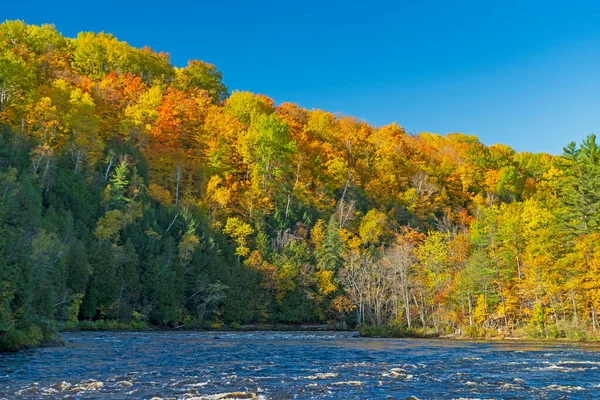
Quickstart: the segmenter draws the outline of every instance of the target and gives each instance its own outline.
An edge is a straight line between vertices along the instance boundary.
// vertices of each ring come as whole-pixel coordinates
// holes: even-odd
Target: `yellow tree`
[[[88,165],[93,165],[101,158],[104,148],[104,144],[101,140],[98,134],[98,120],[95,114],[95,105],[93,99],[88,93],[84,93],[81,89],[75,88],[71,93],[69,103],[70,110],[67,116],[67,128],[70,134],[69,145],[74,165],[74,170],[77,173],[82,161],[87,161]]]

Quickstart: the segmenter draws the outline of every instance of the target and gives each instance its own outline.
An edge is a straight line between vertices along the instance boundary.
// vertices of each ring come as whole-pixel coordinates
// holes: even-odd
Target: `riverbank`
[[[115,321],[108,321],[101,320],[97,321],[80,321],[76,323],[66,323],[58,326],[58,332],[97,331],[133,331],[137,332],[152,331],[212,331],[219,332],[223,331],[227,332],[246,331],[354,331],[350,329],[343,329],[338,326],[323,324],[286,324],[282,323],[260,324],[246,324],[242,325],[238,324],[226,325],[221,324],[217,325],[208,326],[201,328],[195,325],[182,325],[173,327],[149,325],[143,322],[119,323]]]
[[[0,335],[0,352],[14,352],[26,349],[40,347],[55,347],[64,346],[64,340],[57,331],[44,331],[41,327],[34,325],[21,329],[12,329],[1,334]]]
[[[459,340],[462,341],[466,340],[517,341],[563,342],[600,342],[600,337],[591,332],[584,332],[580,331],[575,334],[571,332],[563,335],[546,335],[524,328],[508,333],[492,329],[466,329],[459,332],[451,333],[444,333],[432,331],[428,331],[418,328],[409,328],[402,326],[388,325],[379,327],[373,326],[363,326],[358,330],[361,337],[376,338],[409,338]]]
[[[344,329],[340,326],[323,324],[286,324],[282,323],[233,325],[213,325],[202,329],[192,325],[183,325],[174,327],[158,326],[152,326],[142,322],[119,323],[115,321],[83,321],[43,327],[31,326],[25,329],[6,332],[0,336],[0,351],[10,352],[37,347],[53,347],[65,345],[60,332],[98,332],[102,331],[117,332],[186,331],[209,332],[239,332],[262,331],[296,332],[301,331],[308,332],[339,331],[356,332],[356,337],[371,338],[401,338],[438,339],[462,341],[472,340],[493,341],[523,341],[558,342],[599,342],[600,338],[596,336],[558,337],[533,337],[521,332],[514,333],[509,335],[493,330],[487,330],[483,332],[471,332],[447,334],[415,328],[410,329],[400,326],[386,326],[382,327],[364,326],[358,329]]]
[[[403,326],[389,325],[381,327],[371,326],[365,326],[355,329],[351,329],[344,326],[327,324],[297,324],[275,323],[234,324],[228,325],[222,324],[206,326],[201,328],[195,325],[182,325],[173,327],[149,325],[143,322],[119,323],[112,321],[98,320],[100,321],[80,321],[76,323],[63,324],[58,326],[58,332],[97,331],[128,331],[135,332],[158,331],[187,331],[210,332],[237,332],[260,331],[280,331],[284,332],[299,331],[341,331],[356,332],[358,336],[368,338],[408,338],[431,339],[464,340],[501,340],[524,341],[539,341],[598,342],[600,338],[590,333],[586,335],[581,334],[561,337],[549,336],[535,336],[525,329],[508,334],[492,329],[465,330],[457,333],[445,333],[417,328],[408,328]]]

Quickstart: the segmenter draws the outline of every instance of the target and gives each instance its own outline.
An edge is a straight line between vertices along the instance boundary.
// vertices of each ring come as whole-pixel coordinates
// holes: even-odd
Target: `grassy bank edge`
[[[526,328],[508,334],[504,332],[492,329],[475,328],[467,329],[459,333],[448,333],[438,332],[431,330],[424,330],[420,328],[409,328],[402,326],[391,325],[383,326],[365,326],[359,328],[358,330],[361,337],[382,338],[416,338],[458,340],[486,340],[529,341],[552,342],[600,342],[600,336],[592,334],[594,332],[580,332],[559,336],[553,335],[552,332],[541,332]]]
[[[15,352],[21,350],[39,347],[56,347],[64,345],[64,340],[55,329],[46,329],[42,326],[32,325],[21,329],[12,329],[0,333],[0,353],[5,352]]]

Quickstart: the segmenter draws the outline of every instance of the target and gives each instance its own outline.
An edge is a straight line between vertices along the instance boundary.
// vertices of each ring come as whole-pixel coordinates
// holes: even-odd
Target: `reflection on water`
[[[14,354],[0,355],[0,399],[66,398],[81,399],[162,398],[195,399],[260,398],[264,399],[395,398],[543,398],[593,398],[600,395],[600,347],[593,344],[465,341],[402,339],[368,339],[354,337],[353,333],[257,332],[225,333],[152,332],[148,333],[64,333],[67,346],[62,348],[35,349]]]

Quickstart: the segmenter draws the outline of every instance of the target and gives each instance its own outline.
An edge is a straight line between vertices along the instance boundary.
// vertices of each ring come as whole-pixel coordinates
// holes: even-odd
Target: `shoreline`
[[[438,335],[434,334],[424,335],[385,336],[379,335],[364,335],[357,329],[334,329],[328,325],[318,324],[304,324],[300,325],[280,324],[249,324],[236,328],[228,327],[209,329],[186,328],[180,327],[171,328],[149,327],[145,329],[121,329],[117,328],[101,329],[59,329],[50,340],[45,340],[39,343],[26,345],[8,350],[0,351],[0,353],[11,353],[38,348],[61,347],[66,346],[62,333],[85,332],[124,332],[137,333],[170,332],[227,333],[252,332],[343,332],[352,333],[351,338],[380,339],[392,340],[397,339],[415,339],[463,342],[481,342],[544,343],[550,344],[555,343],[600,344],[600,338],[596,337],[585,339],[553,338],[531,338],[524,336],[475,337],[452,335]]]
[[[203,329],[193,328],[187,328],[182,326],[169,328],[150,326],[146,329],[59,329],[57,333],[72,332],[136,332],[140,333],[147,332],[195,332],[212,333],[223,332],[227,333],[246,332],[344,332],[353,333],[352,337],[357,338],[400,339],[434,339],[448,341],[487,341],[500,342],[504,341],[513,342],[544,342],[551,343],[555,342],[582,343],[600,343],[600,337],[592,337],[584,339],[556,338],[533,338],[525,336],[510,336],[476,337],[432,333],[426,334],[409,334],[398,336],[392,336],[361,334],[360,329],[338,329],[325,324],[302,324],[298,325],[290,324],[249,324],[236,327],[224,327]]]
[[[346,332],[353,338],[398,339],[434,339],[446,341],[501,342],[512,342],[563,343],[600,344],[600,337],[590,336],[582,339],[568,338],[534,338],[525,336],[509,335],[505,336],[501,334],[497,336],[472,336],[414,331],[399,331],[395,332],[355,328],[356,329],[342,329],[338,326],[325,324],[294,324],[276,323],[264,324],[260,323],[235,326],[221,326],[202,329],[196,327],[184,326],[169,327],[151,326],[144,324],[119,324],[113,321],[97,323],[86,321],[81,321],[76,324],[58,326],[55,334],[35,343],[28,343],[3,349],[0,353],[7,353],[36,348],[53,347],[60,347],[66,345],[61,334],[71,332],[130,332],[134,333],[159,332],[194,332],[214,334],[217,339],[219,333],[260,332]]]
[[[38,341],[34,342],[21,343],[7,346],[3,348],[0,348],[0,354],[16,353],[20,351],[38,348],[43,348],[64,347],[65,343],[64,339],[61,334],[62,332],[58,331],[48,337],[45,337]]]

